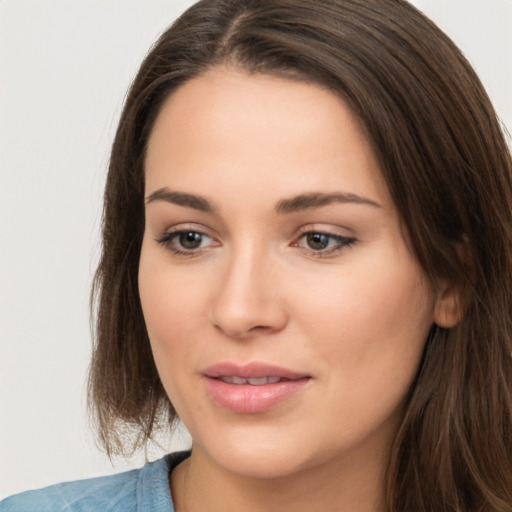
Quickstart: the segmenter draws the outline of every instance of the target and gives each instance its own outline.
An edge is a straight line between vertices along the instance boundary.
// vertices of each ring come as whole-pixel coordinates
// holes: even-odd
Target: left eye
[[[181,247],[185,249],[191,250],[199,248],[202,244],[205,237],[203,234],[197,232],[191,231],[186,232],[182,232],[177,234],[176,239]]]
[[[355,242],[355,238],[345,237],[344,236],[318,232],[309,232],[303,234],[300,238],[297,244],[300,247],[311,250],[315,252],[327,252],[349,246]]]
[[[213,239],[207,235],[198,231],[188,230],[184,230],[182,231],[178,231],[167,233],[156,241],[165,246],[170,251],[178,254],[189,253],[193,253],[193,252],[213,244]]]

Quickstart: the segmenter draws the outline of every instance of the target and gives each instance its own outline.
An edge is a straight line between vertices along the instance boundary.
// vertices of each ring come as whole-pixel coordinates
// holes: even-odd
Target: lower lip
[[[215,378],[205,377],[207,391],[209,395],[217,405],[232,412],[243,413],[262,413],[276,406],[302,390],[309,382],[311,378],[303,378],[295,380],[288,380],[270,384],[255,386],[249,384],[239,385],[230,384]]]

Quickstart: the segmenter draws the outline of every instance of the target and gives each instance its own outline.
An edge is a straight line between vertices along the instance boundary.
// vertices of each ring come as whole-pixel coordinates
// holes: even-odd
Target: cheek
[[[200,295],[204,288],[193,284],[191,280],[186,278],[186,273],[161,262],[142,251],[139,272],[139,290],[142,307],[153,355],[160,378],[167,395],[183,421],[190,425],[189,405],[194,403],[197,392],[194,386],[186,385],[189,370],[194,366],[196,346],[193,342],[200,334],[199,319],[203,317],[203,299]]]
[[[358,341],[357,346],[361,348],[374,343],[382,344],[423,343],[423,333],[427,332],[433,321],[434,309],[433,295],[416,262],[411,258],[394,254],[388,257],[385,252],[370,262],[362,260],[337,280],[332,279],[329,286],[324,286],[322,290],[308,305],[312,317],[323,318],[316,324],[329,327],[341,342],[344,339]]]
[[[199,319],[204,317],[204,287],[200,286],[185,272],[178,267],[169,265],[167,259],[159,254],[154,255],[155,250],[146,250],[143,243],[139,268],[139,292],[145,321],[152,349],[158,369],[162,375],[168,374],[170,363],[173,359],[173,355],[180,353],[186,354],[187,350],[192,349],[191,343],[187,343],[198,329]]]
[[[326,437],[334,432],[346,432],[355,439],[361,439],[385,424],[393,431],[401,415],[403,403],[416,375],[421,359],[426,338],[432,322],[433,306],[431,296],[427,288],[417,276],[411,280],[399,271],[393,273],[388,269],[387,273],[368,271],[358,276],[345,276],[339,289],[330,289],[309,303],[302,313],[303,329],[308,329],[308,339],[315,341],[309,358],[318,363],[318,373],[324,387],[325,409],[319,401],[315,410],[316,415],[328,418],[322,425]]]
[[[406,392],[416,373],[428,333],[433,321],[434,304],[433,295],[414,261],[393,259],[403,264],[390,265],[385,269],[378,265],[365,265],[338,278],[337,286],[325,286],[322,293],[304,302],[301,314],[296,316],[302,323],[301,328],[307,331],[309,339],[317,340],[314,349],[324,367],[332,370],[324,373],[330,376],[333,388],[352,389],[352,395],[356,401],[366,394],[380,394],[382,389],[395,389],[395,397]]]

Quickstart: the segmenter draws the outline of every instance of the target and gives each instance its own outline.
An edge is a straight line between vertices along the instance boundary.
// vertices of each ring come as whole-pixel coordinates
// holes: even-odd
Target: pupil
[[[307,242],[310,248],[316,250],[320,250],[324,249],[328,246],[329,240],[329,236],[324,234],[318,233],[312,233],[307,235]]]
[[[198,248],[201,244],[202,238],[202,234],[195,232],[188,232],[179,235],[179,241],[182,246],[187,249],[194,249]]]

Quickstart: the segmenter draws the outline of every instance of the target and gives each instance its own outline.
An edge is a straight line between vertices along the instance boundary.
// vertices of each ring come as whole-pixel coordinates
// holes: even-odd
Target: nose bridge
[[[212,321],[216,327],[232,337],[243,337],[256,330],[275,331],[281,329],[286,321],[286,315],[279,297],[279,290],[275,279],[276,274],[272,257],[262,246],[250,240],[245,240],[233,246],[226,260],[224,270],[219,277],[219,286],[212,305]]]

